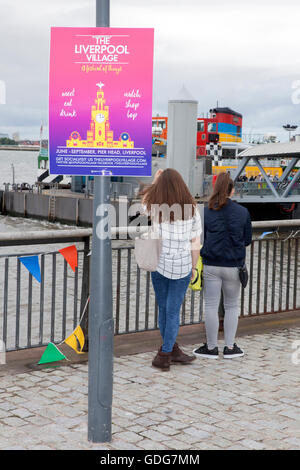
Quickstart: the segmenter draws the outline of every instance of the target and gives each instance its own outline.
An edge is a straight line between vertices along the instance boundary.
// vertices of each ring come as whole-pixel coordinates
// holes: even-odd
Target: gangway
[[[288,143],[270,143],[257,145],[249,148],[240,153],[241,161],[233,177],[236,188],[236,194],[234,199],[238,202],[257,203],[263,202],[290,203],[300,202],[300,170],[299,166],[300,158],[300,142],[290,142]],[[264,158],[270,160],[277,159],[284,160],[288,162],[285,169],[280,177],[276,181],[272,180],[265,170],[261,162]],[[250,165],[258,167],[262,176],[262,181],[256,182],[238,182],[238,179],[242,174],[246,166]]]

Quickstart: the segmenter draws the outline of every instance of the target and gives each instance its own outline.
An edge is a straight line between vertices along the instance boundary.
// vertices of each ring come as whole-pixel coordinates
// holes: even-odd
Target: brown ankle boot
[[[196,359],[197,358],[193,355],[191,356],[184,353],[179,347],[177,343],[175,343],[171,354],[171,361],[174,362],[183,364],[187,364],[190,363]]]
[[[171,357],[171,352],[169,352],[167,353],[162,351],[161,348],[160,349],[155,357],[152,362],[152,365],[165,371],[169,370],[170,369]]]

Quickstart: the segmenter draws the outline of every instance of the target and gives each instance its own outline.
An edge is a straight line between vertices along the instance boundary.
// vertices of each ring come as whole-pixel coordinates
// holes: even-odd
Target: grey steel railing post
[[[84,252],[82,278],[81,292],[80,313],[80,317],[83,313],[86,307],[86,310],[81,321],[81,327],[83,331],[85,339],[85,343],[84,346],[83,351],[88,352],[88,320],[89,307],[87,303],[90,293],[90,266],[89,259],[90,261],[89,251],[90,241],[89,237],[86,237],[84,243]]]
[[[112,389],[113,381],[113,336],[114,332],[112,310],[112,259],[110,235],[105,237],[103,222],[109,212],[104,207],[110,203],[110,178],[106,176],[95,177],[93,219],[93,234],[91,268],[91,289],[89,323],[89,374],[88,397],[88,439],[93,442],[109,442],[111,437]],[[96,0],[96,26],[109,26],[109,20],[110,0]]]

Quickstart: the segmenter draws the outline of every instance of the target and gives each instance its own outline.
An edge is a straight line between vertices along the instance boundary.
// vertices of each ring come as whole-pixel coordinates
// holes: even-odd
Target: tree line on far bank
[[[3,137],[1,138],[0,139],[0,145],[18,145],[18,143],[14,140],[7,137]]]

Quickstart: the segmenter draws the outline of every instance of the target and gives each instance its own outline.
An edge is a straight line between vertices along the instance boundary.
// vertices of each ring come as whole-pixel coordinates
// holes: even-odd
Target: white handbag
[[[150,228],[149,231],[141,235],[141,237],[135,239],[135,257],[137,264],[139,268],[151,272],[156,271],[158,265],[161,252],[162,248],[162,240],[158,236],[157,232]]]

